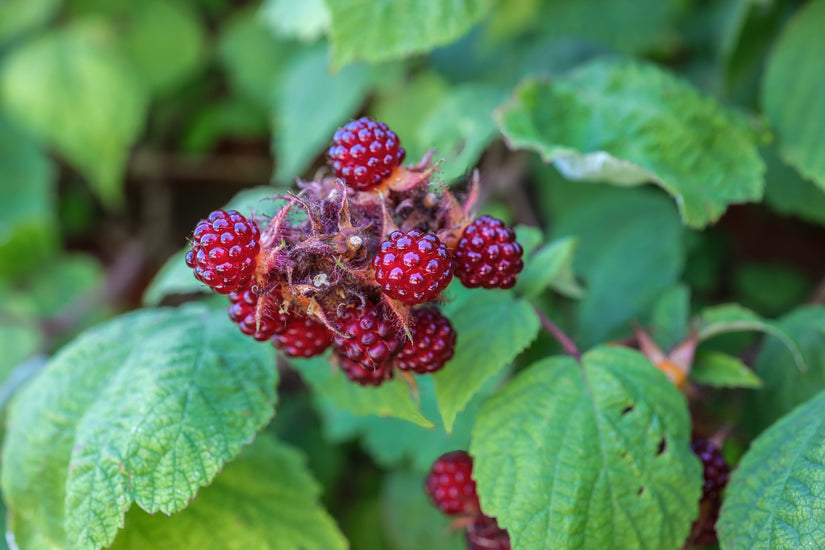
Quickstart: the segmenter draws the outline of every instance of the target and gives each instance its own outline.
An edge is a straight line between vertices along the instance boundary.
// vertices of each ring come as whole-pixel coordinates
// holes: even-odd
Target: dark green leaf
[[[701,351],[696,354],[693,365],[689,374],[691,380],[698,383],[714,387],[751,388],[758,388],[763,385],[761,379],[739,359],[724,353],[712,351]]]
[[[811,181],[805,179],[795,170],[783,162],[774,148],[766,148],[761,151],[767,164],[766,183],[766,203],[778,213],[796,216],[810,222],[825,225],[825,191]]]
[[[655,341],[662,349],[667,350],[672,348],[685,338],[688,334],[688,322],[690,315],[690,292],[687,286],[679,284],[664,292],[659,298],[653,308],[650,323]]]

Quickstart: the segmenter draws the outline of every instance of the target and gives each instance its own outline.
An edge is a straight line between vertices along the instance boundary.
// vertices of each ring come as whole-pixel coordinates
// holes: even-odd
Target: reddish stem
[[[562,347],[565,353],[576,359],[579,362],[581,362],[581,354],[573,341],[554,323],[539,309],[534,306],[534,309],[543,327]]]

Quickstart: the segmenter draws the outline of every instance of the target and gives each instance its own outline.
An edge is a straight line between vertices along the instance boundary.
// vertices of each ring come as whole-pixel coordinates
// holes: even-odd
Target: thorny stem
[[[581,363],[581,354],[574,342],[554,323],[538,308],[534,306],[534,309],[543,327],[562,347],[565,353],[566,353]]]

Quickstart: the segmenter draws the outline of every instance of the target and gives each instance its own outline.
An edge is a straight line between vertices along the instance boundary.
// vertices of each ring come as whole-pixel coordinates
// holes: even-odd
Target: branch
[[[579,362],[581,362],[581,354],[573,341],[554,323],[539,309],[534,306],[534,310],[538,316],[543,327],[562,347],[565,353],[576,359]]]

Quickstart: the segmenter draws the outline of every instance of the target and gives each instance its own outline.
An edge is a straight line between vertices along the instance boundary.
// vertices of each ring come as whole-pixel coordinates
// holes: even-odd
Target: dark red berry
[[[411,370],[417,373],[422,374],[434,372],[440,369],[453,357],[456,340],[456,333],[449,320],[433,307],[414,310],[412,314],[411,325],[412,341],[407,339],[404,347],[394,361],[395,366],[403,370]]]
[[[435,505],[444,513],[448,515],[461,515],[479,513],[480,507],[475,483],[472,478],[472,472],[473,460],[466,451],[453,451],[440,456],[434,463],[426,480],[426,491]]]
[[[228,211],[216,210],[197,224],[192,237],[191,248],[187,253],[185,259],[186,264],[194,270],[195,277],[221,294],[228,294],[233,291],[243,288],[249,284],[256,267],[256,258],[260,249],[259,241],[261,233],[255,223],[233,210]]]
[[[522,261],[523,249],[516,240],[515,231],[500,220],[489,216],[481,216],[466,227],[455,250],[456,266],[456,275],[467,288],[481,287],[488,288],[512,288],[515,284],[517,274],[521,272],[524,266]]]
[[[716,544],[718,540],[717,534],[715,526],[718,520],[721,507],[721,499],[717,498],[702,503],[700,507],[700,516],[692,525],[690,535],[688,539],[692,546],[707,546]]]
[[[704,480],[702,500],[713,499],[718,499],[720,496],[729,479],[730,469],[721,452],[714,444],[707,440],[703,439],[696,439],[691,444],[692,451],[698,456],[702,463],[703,467],[703,476]]]
[[[379,251],[373,259],[372,263],[376,280],[382,287],[383,293],[390,297],[401,301],[408,305],[414,305],[435,299],[447,286],[452,279],[454,271],[454,261],[448,248],[434,234],[423,234],[416,230],[411,230],[406,233],[399,231],[393,231],[387,240],[381,243]]]
[[[332,338],[332,334],[326,326],[308,317],[295,315],[288,318],[283,332],[274,336],[272,340],[273,345],[288,356],[309,358],[323,353],[330,345]]]
[[[397,136],[386,124],[374,121],[366,116],[347,124],[335,132],[332,144],[328,152],[329,161],[337,177],[341,178],[349,186],[360,191],[367,191],[378,185],[391,174],[393,170],[403,162],[406,154]]]
[[[338,357],[340,367],[348,379],[363,386],[378,386],[393,377],[393,371],[390,363],[385,363],[374,369],[368,369],[363,367],[360,363],[352,361],[344,357]]]
[[[239,325],[241,331],[259,341],[266,341],[275,335],[283,332],[287,327],[288,315],[279,313],[280,303],[280,295],[274,293],[264,296],[260,296],[248,288],[243,291],[230,293],[229,298],[232,304],[229,309],[229,318]],[[263,300],[259,320],[258,315],[258,305],[260,300]]]
[[[506,530],[500,528],[495,518],[483,515],[478,515],[473,520],[471,524],[467,527],[466,536],[468,544],[468,550],[511,550],[511,546],[509,536]]]
[[[394,356],[403,346],[405,335],[394,324],[381,307],[366,301],[364,304],[351,303],[344,307],[335,320],[336,327],[341,334],[333,335],[333,345],[338,354],[360,364],[367,369],[375,369],[382,366]]]

